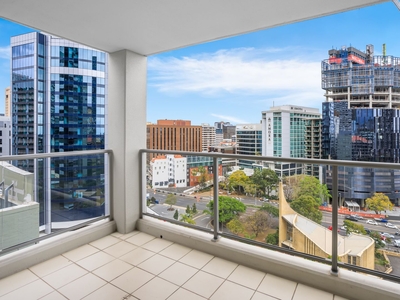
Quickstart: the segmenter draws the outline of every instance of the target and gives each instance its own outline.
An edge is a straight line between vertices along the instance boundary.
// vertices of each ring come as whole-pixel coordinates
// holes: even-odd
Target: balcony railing
[[[0,200],[0,256],[8,253],[37,243],[45,239],[70,231],[78,229],[105,218],[112,218],[110,198],[111,186],[110,178],[111,170],[111,150],[94,150],[92,151],[78,151],[38,154],[7,156],[0,157],[0,161],[2,193]]]
[[[341,246],[343,239],[339,234],[332,234],[339,232],[339,212],[338,201],[339,197],[338,190],[338,170],[339,166],[345,167],[372,168],[381,169],[400,170],[400,164],[395,164],[381,163],[315,159],[309,159],[273,157],[244,155],[196,152],[153,150],[142,149],[140,152],[142,179],[141,186],[142,197],[141,206],[141,217],[146,216],[158,219],[205,232],[210,233],[216,242],[220,237],[224,237],[288,254],[298,256],[325,264],[329,264],[332,275],[338,274],[338,267],[375,276],[399,283],[400,283],[400,277],[375,270],[376,269],[362,267],[358,266],[351,261],[347,263],[339,261],[339,255],[338,250]],[[146,176],[148,154],[157,155],[175,155],[203,157],[212,158],[213,162],[212,168],[214,173],[219,169],[221,159],[240,160],[257,160],[257,162],[263,162],[267,165],[287,163],[286,164],[325,166],[324,171],[331,179],[331,193],[332,201],[331,208],[332,212],[331,231],[331,240],[325,242],[331,246],[328,252],[331,253],[330,257],[322,257],[309,254],[294,250],[256,241],[233,234],[220,227],[219,212],[219,198],[220,194],[219,185],[219,176],[213,176],[213,187],[209,194],[202,197],[207,201],[211,199],[214,201],[213,210],[211,218],[213,222],[212,228],[180,222],[170,217],[161,216],[148,211],[146,203],[146,194],[148,191]],[[260,201],[254,198],[254,205],[249,206],[260,206]],[[193,201],[194,198],[182,193],[182,196]],[[172,192],[163,191],[159,193],[164,195]],[[177,191],[175,194],[181,194]]]

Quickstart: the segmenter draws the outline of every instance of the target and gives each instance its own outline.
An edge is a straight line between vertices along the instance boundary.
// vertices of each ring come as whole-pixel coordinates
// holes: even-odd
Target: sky
[[[382,45],[386,44],[387,54],[400,57],[400,12],[392,2],[382,4],[325,17],[260,31],[180,49],[148,57],[147,120],[154,123],[159,119],[176,119],[191,120],[193,125],[223,121],[234,124],[259,123],[261,119],[261,112],[280,105],[297,105],[311,107],[321,110],[321,104],[324,100],[324,92],[321,88],[321,61],[328,58],[328,51],[333,48],[339,49],[343,46],[352,46],[364,51],[367,44],[374,44],[376,55],[382,55]],[[33,31],[31,29],[0,19],[0,90],[3,95],[6,87],[10,85],[10,37],[16,35]],[[4,95],[0,100],[0,112],[4,112]]]

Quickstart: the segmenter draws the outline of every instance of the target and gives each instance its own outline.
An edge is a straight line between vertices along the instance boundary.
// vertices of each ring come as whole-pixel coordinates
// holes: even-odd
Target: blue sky
[[[328,57],[328,49],[352,46],[364,51],[367,44],[373,44],[377,55],[382,54],[382,44],[386,43],[387,55],[400,56],[400,12],[393,3],[389,2],[378,5],[321,18],[207,43],[148,57],[148,95],[147,118],[149,122],[154,122],[158,119],[180,119],[191,120],[193,124],[208,123],[212,124],[216,121],[229,121],[235,124],[246,123],[258,123],[261,118],[261,112],[273,106],[288,104],[307,106],[321,109],[321,104],[324,100],[320,82],[320,62]],[[9,48],[10,36],[28,32],[33,30],[0,19],[0,90],[3,95],[5,87],[9,86],[10,76]],[[0,112],[4,111],[3,97],[0,97]]]

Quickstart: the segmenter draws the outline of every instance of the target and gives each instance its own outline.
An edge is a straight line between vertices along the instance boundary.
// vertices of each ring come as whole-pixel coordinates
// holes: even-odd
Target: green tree
[[[318,179],[312,176],[308,176],[304,175],[299,181],[298,183],[298,187],[294,198],[298,198],[302,196],[311,196],[318,204],[318,206],[322,205],[323,202],[328,200],[330,197],[330,195],[326,185],[325,184],[321,184]]]
[[[232,190],[243,191],[245,185],[249,183],[250,181],[249,177],[246,175],[244,171],[240,170],[233,172],[228,178],[228,186],[229,190]]]
[[[265,203],[261,206],[260,210],[268,212],[272,217],[279,217],[279,209],[271,204]]]
[[[179,216],[178,210],[175,210],[175,212],[173,218],[176,220],[178,220]]]
[[[249,195],[252,196],[254,196],[255,195],[257,190],[257,186],[256,185],[251,183],[246,183],[248,184],[245,184],[243,188],[244,188],[244,192]]]
[[[269,244],[276,245],[280,244],[279,243],[279,229],[277,229],[275,233],[269,234],[266,236],[265,242]]]
[[[369,209],[374,211],[379,214],[380,214],[381,211],[390,210],[394,207],[390,200],[385,194],[381,193],[374,193],[374,195],[370,198],[366,199],[366,205]]]
[[[191,218],[191,216],[185,214],[181,214],[180,217],[181,217],[180,221],[190,224],[195,225],[195,221]]]
[[[190,207],[188,203],[186,210],[186,214],[190,215],[192,212]]]
[[[237,218],[233,218],[233,219],[229,221],[226,225],[227,228],[233,233],[237,235],[240,234],[244,233],[245,229],[245,228],[242,222]]]
[[[207,168],[204,167],[204,166],[200,166],[197,168],[192,170],[192,176],[198,177],[197,178],[200,188],[201,189],[205,188],[207,184],[207,181],[209,181],[209,176]]]
[[[346,227],[346,232],[347,234],[353,232],[357,233],[366,234],[366,232],[364,226],[360,224],[355,224],[357,223],[348,220],[344,220],[343,223]]]
[[[172,194],[168,194],[166,199],[165,202],[167,204],[171,206],[167,209],[169,210],[173,210],[172,206],[176,204],[177,200],[177,197],[176,196]]]
[[[279,178],[277,174],[273,170],[264,168],[265,169],[259,170],[261,169],[256,169],[254,170],[254,174],[252,175],[251,180],[264,195],[270,196],[271,192],[277,188],[279,182]]]
[[[262,232],[270,228],[271,226],[271,219],[269,215],[264,211],[259,210],[254,213],[254,214],[247,217],[245,223],[247,226],[251,228],[256,237]]]
[[[225,196],[219,196],[218,199],[219,199],[218,204],[219,202],[219,221],[222,223],[226,223],[228,222],[237,216],[240,212],[244,212],[246,210],[246,206],[240,201],[234,198],[229,197]],[[214,201],[212,200],[207,204],[208,210],[203,211],[213,216]]]
[[[195,214],[197,213],[197,210],[196,203],[193,203],[192,209],[192,213]]]
[[[290,203],[291,208],[303,216],[319,224],[321,223],[322,218],[322,214],[319,208],[320,205],[315,198],[310,195],[301,195],[301,196],[294,200]]]

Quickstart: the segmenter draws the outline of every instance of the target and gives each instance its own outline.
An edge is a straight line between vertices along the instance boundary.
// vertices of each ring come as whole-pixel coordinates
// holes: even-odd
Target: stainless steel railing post
[[[338,273],[338,166],[332,166],[332,262],[331,273],[335,275]]]
[[[214,236],[213,238],[215,242],[218,238],[219,233],[219,207],[218,194],[219,190],[218,185],[218,159],[217,157],[213,157],[213,197],[214,221]]]

